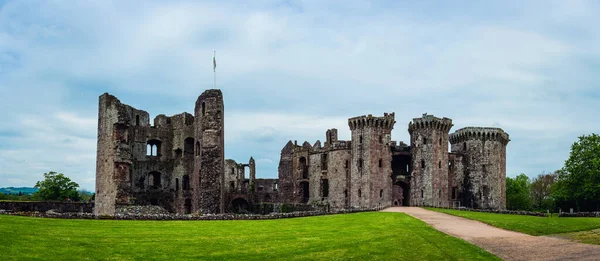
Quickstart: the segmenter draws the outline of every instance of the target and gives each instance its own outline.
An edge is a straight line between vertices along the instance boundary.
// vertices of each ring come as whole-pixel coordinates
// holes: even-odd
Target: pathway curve
[[[481,222],[415,207],[392,207],[381,211],[386,212],[402,212],[424,221],[438,230],[450,235],[461,238],[478,246],[494,254],[504,260],[600,260],[600,245],[593,245],[578,243],[546,236],[533,236],[517,232],[510,231],[488,225]]]

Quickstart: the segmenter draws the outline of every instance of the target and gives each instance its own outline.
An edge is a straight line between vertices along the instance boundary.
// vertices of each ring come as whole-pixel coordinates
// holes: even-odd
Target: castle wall
[[[393,113],[389,114],[385,113],[383,117],[362,116],[349,119],[349,126],[351,130],[352,140],[351,146],[352,150],[352,161],[350,177],[351,181],[350,198],[350,205],[354,207],[383,207],[391,205],[392,195],[392,171],[391,167],[392,157],[390,147],[391,135],[391,131],[395,122]]]
[[[279,164],[278,169],[279,187],[280,195],[282,202],[287,203],[291,203],[296,202],[294,194],[295,189],[294,178],[294,145],[290,140],[284,147],[281,152]]]
[[[192,181],[193,183],[192,188],[196,191],[193,201],[193,211],[197,211],[207,213],[223,213],[225,209],[223,183],[224,185],[224,137],[223,98],[220,90],[207,90],[197,99],[195,107],[195,136],[198,143],[196,150],[196,156]]]
[[[100,215],[114,215],[116,206],[125,204],[146,205],[159,205],[172,212],[181,213],[199,212],[220,213],[264,202],[281,203],[326,203],[334,209],[386,207],[392,205],[462,206],[501,209],[506,206],[506,147],[509,135],[497,128],[466,127],[448,136],[452,123],[451,119],[442,119],[426,114],[410,123],[411,147],[391,141],[391,131],[395,123],[394,114],[385,113],[383,117],[363,116],[350,118],[348,122],[351,132],[351,141],[338,140],[337,128],[327,130],[324,144],[318,141],[312,146],[306,141],[300,146],[290,141],[282,150],[279,168],[279,179],[256,179],[256,163],[251,157],[247,165],[224,159],[224,135],[223,98],[220,90],[206,90],[197,100],[193,115],[186,113],[171,116],[157,115],[151,126],[148,113],[123,104],[113,96],[104,93],[99,99],[96,204],[95,214]],[[452,152],[448,154],[448,140],[452,145]],[[248,167],[249,179],[245,178],[245,167]],[[154,148],[150,153],[147,146]]]
[[[448,132],[452,126],[452,120],[447,118],[440,119],[432,115],[424,114],[422,118],[415,118],[409,125],[409,132],[411,135],[412,170],[411,191],[411,205],[438,206],[448,206]]]
[[[506,145],[509,141],[508,136],[505,132],[498,128],[467,127],[456,131],[451,136],[452,152],[461,153],[464,158],[463,162],[465,170],[465,176],[464,193],[465,195],[464,204],[470,207],[477,208],[506,209]]]

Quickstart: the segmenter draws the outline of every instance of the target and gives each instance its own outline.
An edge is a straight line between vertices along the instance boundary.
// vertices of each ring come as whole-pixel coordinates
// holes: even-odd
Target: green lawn
[[[107,260],[188,259],[221,260],[304,260],[308,259],[331,260],[472,260],[476,259],[497,260],[495,256],[465,241],[451,237],[432,228],[421,221],[401,213],[370,212],[349,214],[274,220],[236,221],[135,221],[50,219],[0,215],[0,260],[42,259],[47,260]]]
[[[576,218],[540,217],[521,215],[500,214],[479,212],[464,211],[447,209],[427,208],[427,209],[480,221],[491,225],[509,230],[516,231],[536,236],[541,235],[547,235],[574,232],[591,230],[600,228],[600,218]]]

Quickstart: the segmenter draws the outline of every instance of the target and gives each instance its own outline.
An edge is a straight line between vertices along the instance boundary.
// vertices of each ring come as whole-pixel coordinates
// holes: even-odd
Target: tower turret
[[[351,144],[352,150],[352,155],[349,187],[348,192],[350,199],[350,206],[365,207],[385,207],[391,205],[392,182],[391,175],[391,150],[389,144],[391,137],[391,131],[395,123],[394,113],[384,113],[384,117],[374,117],[371,115],[355,117],[348,120],[352,138]]]
[[[222,92],[218,88],[204,91],[198,98],[195,105],[195,136],[196,144],[195,148],[194,171],[192,174],[193,202],[193,210],[208,213],[224,213],[224,191],[223,187],[224,183],[224,124],[223,113],[224,109]]]
[[[425,113],[421,118],[415,118],[409,124],[408,128],[411,138],[412,170],[410,185],[411,186],[410,205],[441,206],[448,206],[448,134],[453,125],[451,119],[447,118],[440,118]]]
[[[461,190],[461,196],[462,205],[475,208],[506,209],[506,146],[510,140],[509,135],[500,128],[482,127],[466,127],[458,130],[450,135],[451,151],[463,155],[464,174],[463,179],[464,181]]]

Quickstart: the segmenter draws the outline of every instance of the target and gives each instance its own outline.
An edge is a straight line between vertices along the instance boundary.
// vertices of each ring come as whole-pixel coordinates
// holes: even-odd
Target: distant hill
[[[20,191],[23,194],[32,194],[38,191],[38,188],[26,187],[8,187],[4,188],[0,188],[0,193],[7,194],[19,194]]]

